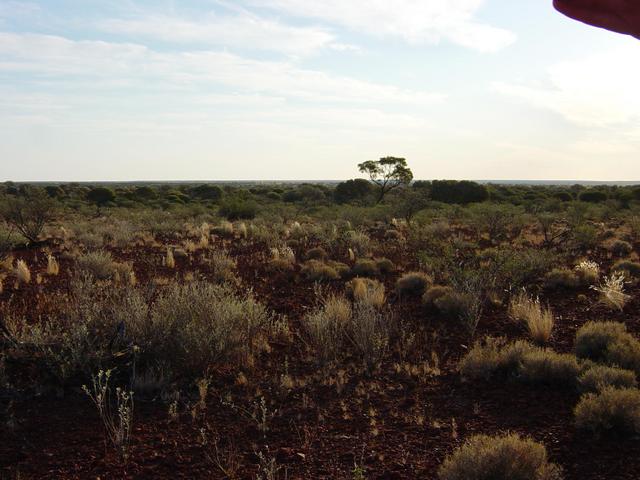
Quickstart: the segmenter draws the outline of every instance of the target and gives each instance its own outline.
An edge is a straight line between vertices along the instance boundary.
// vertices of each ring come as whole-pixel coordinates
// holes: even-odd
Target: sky
[[[584,25],[556,13],[549,0],[109,0],[64,0],[30,1],[0,0],[0,181],[263,180],[336,180],[359,177],[357,163],[386,156],[404,157],[418,179],[640,180],[640,41]]]

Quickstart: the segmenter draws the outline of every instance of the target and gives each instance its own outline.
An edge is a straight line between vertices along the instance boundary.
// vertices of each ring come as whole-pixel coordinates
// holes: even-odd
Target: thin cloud
[[[621,48],[592,55],[580,60],[563,62],[549,68],[547,73],[550,86],[546,88],[503,82],[495,82],[492,87],[497,92],[522,100],[533,106],[555,112],[573,124],[588,127],[605,127],[625,124],[629,127],[640,128],[640,50],[635,43]]]
[[[308,55],[336,44],[334,35],[327,30],[315,27],[298,27],[244,13],[233,15],[218,15],[211,13],[197,20],[161,15],[147,15],[133,19],[109,19],[98,23],[98,29],[111,33],[125,35],[129,38],[147,38],[176,44],[201,45],[207,47],[226,47],[245,50],[263,50],[280,52],[289,55]]]
[[[0,33],[0,72],[29,72],[34,78],[60,80],[61,84],[78,82],[89,88],[96,81],[103,82],[105,86],[127,88],[135,86],[145,87],[152,78],[154,89],[164,88],[181,90],[210,89],[215,85],[222,86],[246,93],[262,93],[314,102],[360,103],[371,104],[431,104],[443,101],[447,97],[438,93],[403,89],[395,86],[369,82],[298,67],[288,62],[259,61],[224,52],[212,51],[178,52],[159,52],[138,44],[95,41],[75,41],[59,36],[28,34]]]
[[[305,0],[252,0],[252,4],[289,15],[322,20],[330,24],[342,26],[354,31],[374,36],[397,37],[411,44],[437,44],[445,40],[461,46],[482,52],[495,52],[508,46],[516,40],[516,36],[513,32],[479,22],[473,18],[485,2],[481,0],[399,0],[392,2],[385,0],[330,0],[312,2]]]

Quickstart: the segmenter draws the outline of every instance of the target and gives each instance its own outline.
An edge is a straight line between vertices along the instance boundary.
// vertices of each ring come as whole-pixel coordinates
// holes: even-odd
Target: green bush
[[[628,333],[624,324],[615,322],[589,322],[577,331],[575,343],[575,351],[577,357],[620,367],[626,369],[633,370],[636,374],[640,373],[640,342],[632,335]]]
[[[160,294],[152,306],[150,315],[128,325],[127,332],[141,349],[141,353],[145,358],[163,362],[174,372],[202,373],[210,366],[224,362],[246,362],[260,340],[260,333],[270,321],[270,315],[262,305],[255,301],[251,294],[244,295],[236,294],[230,286],[199,282],[193,282],[183,285],[173,284]]]
[[[340,276],[336,269],[324,263],[317,260],[309,260],[302,265],[301,274],[306,280],[314,282],[337,280]]]
[[[439,299],[446,296],[454,293],[453,289],[448,286],[434,285],[425,292],[423,296],[423,304],[430,306],[435,306],[435,302]]]
[[[609,250],[611,251],[613,255],[619,257],[623,257],[628,255],[633,252],[633,248],[630,243],[622,240],[616,240],[609,246]]]
[[[427,289],[431,286],[433,282],[430,276],[421,272],[410,272],[405,274],[396,281],[396,289],[399,295],[404,296],[422,296]]]
[[[307,251],[306,255],[307,259],[317,260],[322,261],[326,259],[327,257],[327,252],[321,247],[317,247],[311,249]]]
[[[440,480],[558,480],[562,478],[560,469],[555,464],[549,463],[546,450],[544,446],[530,439],[523,438],[515,434],[509,434],[495,437],[480,435],[469,438],[462,447],[446,458],[438,472]]]
[[[500,340],[488,338],[484,343],[478,341],[469,353],[461,360],[459,369],[463,377],[472,380],[485,380],[493,377],[507,379],[512,379],[519,382],[534,384],[547,384],[573,386],[581,370],[575,357],[568,354],[560,354],[548,349],[534,346],[524,341],[519,341],[506,345]]]
[[[562,354],[546,349],[535,349],[524,354],[522,360],[518,373],[520,381],[535,384],[549,384],[567,386],[574,385],[580,369],[576,357],[569,354]]]
[[[387,258],[378,258],[374,260],[379,271],[383,274],[387,274],[391,273],[395,270],[395,266],[393,262]]]
[[[620,368],[594,364],[589,366],[578,378],[578,385],[581,392],[598,392],[608,387],[623,388],[633,388],[637,387],[636,375],[633,371],[621,369]]]
[[[578,199],[583,202],[596,203],[600,203],[606,201],[608,197],[606,193],[598,190],[589,189],[584,191],[579,194]]]
[[[622,260],[617,262],[613,265],[612,270],[616,272],[623,272],[627,277],[634,278],[640,278],[640,263],[627,260]]]
[[[358,259],[352,268],[351,272],[353,276],[362,277],[375,277],[380,273],[377,265],[375,261],[370,259]]]
[[[583,430],[599,435],[613,434],[618,435],[640,435],[640,391],[634,388],[618,389],[610,387],[598,392],[584,395],[574,410],[575,423],[578,429]]]
[[[570,289],[578,287],[581,284],[577,274],[573,270],[566,268],[555,268],[545,276],[545,287],[553,290],[562,288],[566,289]]]
[[[251,200],[230,199],[222,202],[218,213],[231,221],[245,219],[249,220],[255,218],[258,212],[258,206],[255,202]]]

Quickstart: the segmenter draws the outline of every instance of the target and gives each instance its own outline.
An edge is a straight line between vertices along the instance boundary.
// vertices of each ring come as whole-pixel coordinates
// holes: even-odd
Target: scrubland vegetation
[[[481,185],[472,182],[414,181],[406,163],[392,157],[358,166],[371,177],[329,185],[81,185],[0,185],[0,470],[3,478],[284,478],[495,480],[638,478],[640,423],[640,317],[638,307],[640,268],[640,189],[632,187],[565,187]]]

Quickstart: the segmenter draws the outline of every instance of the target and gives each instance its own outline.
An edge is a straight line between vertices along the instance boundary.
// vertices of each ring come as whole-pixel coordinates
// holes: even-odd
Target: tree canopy
[[[395,157],[384,157],[377,161],[369,160],[358,165],[359,171],[368,174],[371,181],[376,184],[379,188],[377,199],[377,203],[381,202],[386,194],[395,189],[404,185],[408,185],[413,179],[413,174],[407,165],[406,159]]]

